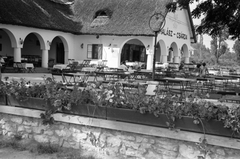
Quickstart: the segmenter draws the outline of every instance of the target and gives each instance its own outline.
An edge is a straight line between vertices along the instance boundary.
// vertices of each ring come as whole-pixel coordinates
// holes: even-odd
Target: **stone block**
[[[24,126],[26,132],[31,133],[32,133],[32,127],[30,126]]]
[[[201,154],[200,150],[196,149],[193,149],[195,148],[191,145],[180,144],[179,147],[179,154],[184,157],[188,159],[188,158],[191,159],[197,159],[199,155],[200,157],[201,155]]]
[[[136,142],[142,142],[147,143],[148,141],[148,139],[140,136],[136,136]]]
[[[43,131],[43,134],[50,136],[53,136],[54,135],[54,131],[52,130],[45,130],[47,131]],[[42,130],[43,130],[43,129],[42,128]]]
[[[118,156],[119,152],[119,151],[118,147],[112,147],[110,148],[106,148],[106,154],[109,156],[111,156],[115,158],[115,156]]]
[[[59,142],[59,138],[55,136],[49,136],[49,140],[51,144],[58,144]]]
[[[29,137],[29,135],[27,134],[23,134],[22,137],[22,139],[28,139]]]
[[[128,135],[123,134],[123,135],[119,133],[118,132],[118,136],[117,134],[116,137],[122,140],[133,141],[137,140],[136,139],[135,137],[128,134]]]
[[[132,148],[137,150],[140,146],[140,143],[136,143],[131,141],[122,141],[122,145],[123,144],[127,147]]]
[[[113,136],[114,137],[108,137],[106,143],[107,141],[107,145],[111,147],[119,147],[121,144],[121,139],[117,138]]]
[[[88,135],[84,133],[73,133],[72,135],[73,139],[77,141],[78,142],[81,140],[87,139]]]
[[[99,143],[98,143],[100,147],[103,147],[107,145],[107,138],[111,136],[113,137],[113,135],[108,133],[105,133],[105,132],[101,134],[99,138]]]
[[[17,128],[17,125],[13,123],[4,123],[6,124],[2,126],[2,128],[9,132],[16,132]]]
[[[4,130],[2,130],[2,134],[5,135],[7,135],[8,131]]]
[[[17,132],[21,132],[25,131],[25,130],[24,126],[20,125],[19,125],[17,129]]]
[[[126,152],[126,146],[123,144],[122,144],[119,150],[120,155],[121,154],[124,154],[125,156]]]
[[[152,147],[153,144],[147,143],[141,143],[140,148],[147,149],[153,148]]]
[[[81,131],[81,130],[74,127],[70,127],[70,129],[69,130],[73,133],[80,133]]]
[[[41,143],[45,143],[49,142],[49,140],[47,136],[43,135],[34,135],[34,139],[38,142]]]
[[[131,148],[127,148],[126,150],[126,154],[124,155],[131,156],[139,156],[141,155],[136,153],[138,152],[136,150]]]
[[[217,148],[215,152],[220,155],[223,156],[227,155],[226,154],[224,150],[225,149],[222,149],[218,148],[218,150]]]
[[[55,130],[55,132],[58,136],[63,137],[70,137],[71,136],[71,132],[69,130],[65,129],[63,130]]]
[[[38,121],[34,120],[30,118],[28,119],[23,121],[23,125],[35,127],[39,126],[38,125]]]
[[[11,118],[11,121],[18,124],[22,124],[23,120],[23,118],[19,117],[15,117]]]
[[[149,150],[148,152],[144,157],[144,159],[163,159],[162,155],[155,152],[156,151]]]
[[[168,141],[163,141],[163,142],[156,144],[154,144],[153,148],[159,150],[163,150],[163,149],[167,150],[178,151],[178,147],[179,147],[177,143],[169,141],[167,142]]]
[[[4,119],[0,119],[0,125],[4,125],[6,123],[7,119],[3,118]]]

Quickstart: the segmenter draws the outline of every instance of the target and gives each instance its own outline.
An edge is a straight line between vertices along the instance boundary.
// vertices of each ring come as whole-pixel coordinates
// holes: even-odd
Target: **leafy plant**
[[[30,84],[32,83],[26,81],[25,79],[21,79],[20,81],[12,80],[11,82],[4,84],[6,85],[2,88],[5,88],[4,92],[7,94],[12,96],[15,97],[15,98],[23,101],[23,100],[27,100],[29,97],[42,98],[44,97],[45,91],[45,85],[40,83],[41,84],[33,83],[35,84]]]
[[[6,84],[2,81],[0,81],[0,96],[2,96],[6,94],[7,90]]]

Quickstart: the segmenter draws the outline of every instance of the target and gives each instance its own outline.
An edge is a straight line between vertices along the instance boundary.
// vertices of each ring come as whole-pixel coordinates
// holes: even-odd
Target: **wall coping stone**
[[[155,127],[142,125],[138,124],[127,123],[123,122],[106,120],[102,119],[93,118],[74,115],[67,115],[62,113],[58,113],[53,115],[55,121],[74,124],[83,125],[102,128],[115,130],[128,132],[147,135],[173,139],[194,142],[198,143],[200,138],[203,138],[204,135],[200,133],[197,133],[185,131],[178,130],[180,131],[174,131],[164,128]],[[33,110],[29,109],[10,106],[0,105],[0,113],[3,113],[27,117],[40,118],[40,114],[44,112],[43,111],[37,110]],[[240,149],[240,140],[238,139],[234,139],[230,138],[211,135],[206,135],[206,138],[208,142],[208,144],[212,145],[219,146],[236,149]]]

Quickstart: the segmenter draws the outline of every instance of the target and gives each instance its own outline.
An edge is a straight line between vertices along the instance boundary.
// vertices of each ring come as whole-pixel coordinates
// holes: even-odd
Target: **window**
[[[102,59],[102,45],[100,44],[88,44],[87,51],[87,58],[90,59]]]

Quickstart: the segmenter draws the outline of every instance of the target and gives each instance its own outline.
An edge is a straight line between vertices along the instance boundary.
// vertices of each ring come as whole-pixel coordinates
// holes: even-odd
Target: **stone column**
[[[49,60],[48,50],[44,49],[42,51],[42,67],[44,68],[48,68],[48,58]]]
[[[173,58],[173,62],[176,63],[180,63],[179,56],[174,56]]]
[[[21,48],[19,47],[14,47],[14,62],[21,62]]]
[[[185,57],[184,59],[184,63],[188,64],[189,62],[189,57]]]
[[[167,59],[167,55],[162,55],[162,61],[160,62],[164,63],[168,63]]]
[[[147,52],[147,65],[146,69],[148,70],[152,70],[153,64],[153,52],[149,50],[147,50],[146,54]]]
[[[69,56],[69,51],[64,51],[64,63],[67,64],[68,63],[68,59],[69,59],[75,59],[71,57],[71,58]]]

